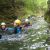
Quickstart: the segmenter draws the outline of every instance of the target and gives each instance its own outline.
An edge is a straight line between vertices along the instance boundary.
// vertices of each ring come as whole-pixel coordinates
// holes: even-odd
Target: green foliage
[[[44,18],[49,24],[50,22],[50,11],[47,11],[45,14]]]
[[[36,15],[38,13],[43,12],[41,11],[46,11],[47,7],[47,0],[0,0],[0,14],[1,16],[5,16],[9,18],[14,18],[11,16],[24,16],[30,14],[30,15],[35,14]],[[43,13],[41,13],[41,14],[42,14]]]
[[[45,12],[47,8],[47,0],[25,0],[26,5],[25,5],[28,12],[29,13],[30,11],[30,15],[32,12],[32,14],[37,13],[35,14],[42,12],[40,11],[44,11]]]
[[[5,16],[11,17],[12,16],[17,15],[15,14],[19,15],[20,11],[22,14],[24,10],[23,8],[24,4],[22,0],[21,1],[19,0],[20,1],[16,0],[1,0],[0,3],[0,15]]]

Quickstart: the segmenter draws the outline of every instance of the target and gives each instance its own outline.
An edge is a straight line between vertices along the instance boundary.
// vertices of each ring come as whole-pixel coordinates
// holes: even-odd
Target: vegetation
[[[28,14],[33,15],[39,15],[40,12],[40,15],[43,15],[47,9],[47,0],[0,0],[0,18],[11,18],[11,19],[16,17],[14,16],[21,16],[22,17],[26,15],[27,17]]]
[[[45,14],[45,19],[49,24],[50,22],[50,0],[48,0],[47,4],[48,2],[48,9],[46,13]]]
[[[7,25],[9,26],[10,20],[12,22],[13,20],[16,19],[18,16],[19,18],[27,17],[28,15],[43,16],[44,15],[45,17],[44,17],[47,22],[50,22],[50,0],[0,0],[0,19],[1,21],[0,22],[3,22],[4,21],[8,23]],[[45,24],[45,21],[42,20],[42,21],[41,20],[38,20],[36,21],[36,20],[34,20],[35,22],[33,22],[34,24],[32,25],[32,28],[30,30],[29,29],[27,34],[28,34],[28,36],[27,35],[25,39],[23,39],[23,41],[20,41],[20,42],[19,41],[14,41],[14,42],[12,42],[10,41],[9,43],[8,41],[5,42],[5,41],[3,42],[0,41],[0,50],[31,50],[29,49],[29,46],[33,45],[34,43],[42,42],[45,41],[46,39],[48,39],[48,35],[46,30],[48,29],[48,27],[45,29],[45,26],[43,25],[43,22],[44,22],[44,24],[47,25]],[[38,48],[36,50],[45,50],[45,47],[42,47],[42,48]],[[6,34],[10,34],[10,32],[4,32],[4,33],[6,33]],[[33,27],[36,28],[37,25],[37,28],[39,28],[39,29],[33,29]],[[0,34],[3,34],[3,31],[0,30],[1,33]],[[41,21],[41,23],[39,21]],[[10,25],[12,27],[12,25]],[[34,36],[34,35],[36,35]],[[45,14],[45,15],[44,15]],[[43,19],[43,18],[42,18]],[[33,20],[32,20],[33,21]],[[35,26],[35,27],[34,27]],[[40,27],[40,28],[39,27]],[[6,40],[6,39],[5,39]]]

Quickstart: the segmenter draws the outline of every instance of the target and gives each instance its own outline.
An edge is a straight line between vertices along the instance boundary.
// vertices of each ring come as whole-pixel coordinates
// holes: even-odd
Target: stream
[[[32,22],[32,26],[31,26],[24,31],[28,31],[26,32],[25,33],[23,32],[23,34],[21,34],[23,36],[17,39],[17,38],[15,39],[16,35],[13,34],[12,36],[15,36],[14,39],[13,38],[11,38],[10,34],[9,36],[7,35],[7,36],[3,36],[3,39],[2,40],[0,39],[0,41],[2,41],[2,42],[0,42],[0,50],[50,50],[49,48],[50,48],[49,45],[46,43],[46,40],[48,38],[48,32],[47,31],[48,30],[48,23],[44,20],[44,17],[31,17],[30,20]],[[4,38],[7,38],[7,39],[5,39],[5,41],[4,41]],[[6,40],[9,39],[9,41],[6,41]],[[13,41],[11,41],[12,39]],[[26,30],[29,29],[29,30]],[[15,39],[15,40],[14,40]]]

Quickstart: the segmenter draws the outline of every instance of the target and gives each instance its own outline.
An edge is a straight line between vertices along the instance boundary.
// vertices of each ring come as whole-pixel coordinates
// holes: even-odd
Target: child
[[[14,21],[14,33],[21,33],[22,29],[21,25],[21,21],[17,19],[17,20]]]
[[[6,27],[6,23],[4,22],[2,22],[1,25],[1,30],[3,31],[7,31],[9,29]]]
[[[31,26],[30,25],[30,23],[28,19],[25,19],[24,26],[25,27]]]

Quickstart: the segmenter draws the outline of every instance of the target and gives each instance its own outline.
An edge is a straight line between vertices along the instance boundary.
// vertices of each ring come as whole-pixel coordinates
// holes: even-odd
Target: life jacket
[[[14,33],[21,33],[22,29],[21,31],[22,27],[15,27],[14,29]]]
[[[1,28],[2,31],[7,31],[9,29],[7,28],[3,28],[5,29]]]

